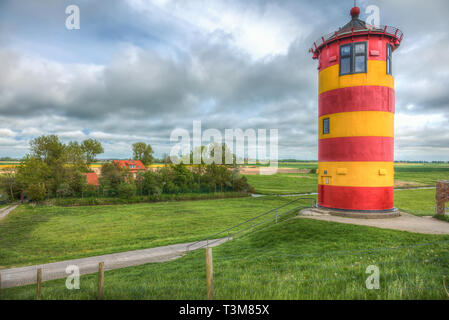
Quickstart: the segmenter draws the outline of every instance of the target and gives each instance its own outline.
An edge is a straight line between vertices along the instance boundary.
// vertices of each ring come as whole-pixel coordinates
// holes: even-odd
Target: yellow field
[[[0,170],[5,169],[13,169],[19,166],[19,163],[14,164],[10,163],[6,164],[1,164],[0,162]],[[149,166],[152,168],[157,168],[162,167],[165,165],[161,164],[156,164]],[[101,168],[102,164],[94,164],[89,167],[93,168]]]

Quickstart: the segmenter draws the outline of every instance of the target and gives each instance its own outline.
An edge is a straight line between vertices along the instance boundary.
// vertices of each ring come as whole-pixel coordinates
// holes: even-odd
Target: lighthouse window
[[[392,46],[389,44],[387,44],[387,73],[388,75],[392,75]]]
[[[330,119],[328,118],[324,119],[323,120],[323,134],[329,134],[330,132]]]
[[[352,46],[353,45],[349,44],[348,45],[344,45],[340,47],[340,75],[352,74],[351,73],[351,68],[352,62],[351,64],[352,56]]]
[[[344,75],[358,73],[367,73],[367,46],[366,42],[360,42],[358,43],[348,44],[340,47],[340,75]]]

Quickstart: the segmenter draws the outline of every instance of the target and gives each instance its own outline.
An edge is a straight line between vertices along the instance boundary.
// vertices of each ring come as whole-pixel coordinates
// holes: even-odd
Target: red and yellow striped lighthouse
[[[359,19],[360,9],[354,6],[351,11],[352,20],[338,31],[323,37],[315,43],[311,50],[313,58],[319,60],[319,164],[318,168],[319,204],[322,207],[355,211],[386,211],[394,209],[394,123],[395,101],[392,54],[400,46],[403,36],[401,30],[391,27],[369,25]]]

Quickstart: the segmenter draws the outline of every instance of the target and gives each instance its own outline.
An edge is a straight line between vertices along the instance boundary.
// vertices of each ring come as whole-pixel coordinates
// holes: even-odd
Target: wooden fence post
[[[449,181],[438,181],[436,185],[436,214],[439,215],[445,215],[445,212],[446,202],[449,202]]]
[[[446,283],[445,279],[446,281],[446,276],[443,276],[443,287],[445,292],[448,297],[449,297],[449,293],[446,287]]]
[[[37,294],[36,299],[39,300],[41,299],[42,280],[42,269],[40,268],[38,269],[37,270]]]
[[[213,300],[214,291],[213,286],[213,267],[212,248],[207,248],[205,249],[206,257],[206,274],[207,294],[207,299],[209,300]]]
[[[103,295],[104,279],[104,262],[100,262],[99,264],[98,279],[98,300],[102,300]]]

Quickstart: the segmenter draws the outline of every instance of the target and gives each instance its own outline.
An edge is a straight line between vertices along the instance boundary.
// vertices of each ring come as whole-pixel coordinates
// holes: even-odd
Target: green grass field
[[[271,176],[251,175],[246,176],[249,182],[255,189],[257,194],[280,194],[317,193],[317,174],[288,174],[282,173]],[[449,165],[445,164],[395,164],[395,179],[415,187],[425,187],[430,186],[434,187],[437,181],[442,180],[449,180]],[[279,167],[285,167],[303,169],[309,169],[316,168],[318,164],[308,163],[281,163]]]
[[[256,193],[263,194],[278,194],[282,195],[289,194],[316,193],[318,189],[317,184],[317,178],[316,174],[301,174],[278,174],[269,176],[259,175],[248,175],[246,176],[250,185],[254,186]]]
[[[442,280],[449,268],[449,237],[423,235],[358,226],[332,223],[302,219],[292,219],[213,248],[215,299],[448,299],[443,289]],[[105,272],[104,299],[204,299],[206,295],[205,278],[204,251],[200,250],[172,262],[150,264]],[[96,274],[81,277],[80,290],[69,291],[65,287],[65,279],[43,283],[42,299],[96,299]],[[3,294],[3,299],[35,299],[35,285],[25,287],[6,289]],[[367,268],[372,265],[378,267],[380,274],[380,290],[370,290],[366,289]]]
[[[28,205],[19,207],[5,219],[0,221],[0,266],[7,267],[20,266],[127,251],[199,240],[292,200],[288,198],[275,197],[253,198],[245,198],[218,200],[172,202],[145,204],[67,208],[51,206],[32,207]]]
[[[7,267],[28,265],[140,249],[198,240],[262,213],[294,199],[290,197],[262,197],[219,200],[174,202],[112,206],[75,207],[67,208],[52,206],[31,207],[27,205],[18,208],[6,219],[0,221],[0,266]],[[435,190],[396,190],[395,195],[395,206],[404,211],[417,215],[435,215]],[[309,205],[311,201],[301,201],[300,205]]]
[[[436,189],[427,189],[421,190],[395,190],[395,206],[401,210],[406,212],[412,214],[420,216],[428,216],[435,215],[435,199]]]

